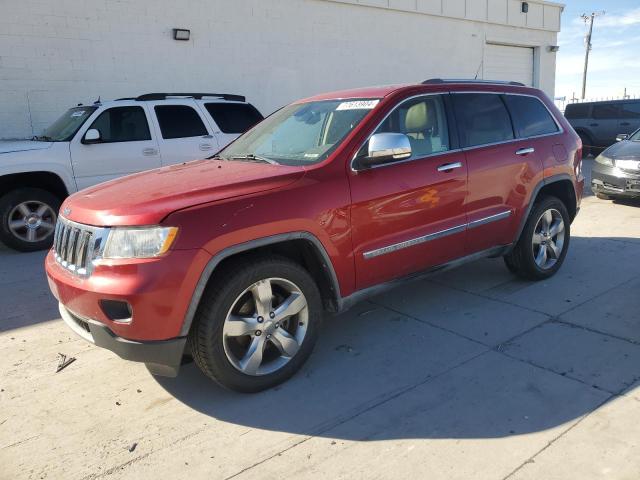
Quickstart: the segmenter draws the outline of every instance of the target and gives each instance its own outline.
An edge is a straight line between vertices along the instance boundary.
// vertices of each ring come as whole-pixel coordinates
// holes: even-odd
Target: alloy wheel
[[[33,243],[39,242],[52,235],[54,230],[57,216],[52,207],[40,201],[33,200],[20,203],[11,210],[8,217],[8,228],[14,236],[22,241]]]
[[[233,303],[225,319],[223,327],[223,336],[224,350],[228,360],[236,369],[247,375],[256,376],[270,374],[284,367],[298,352],[307,333],[308,315],[308,307],[306,299],[300,288],[291,281],[280,278],[268,278],[256,282],[241,293]]]
[[[565,226],[563,218],[560,212],[555,209],[547,209],[539,218],[533,233],[532,246],[533,254],[536,265],[542,270],[547,270],[552,268],[557,262],[563,251],[565,240]]]

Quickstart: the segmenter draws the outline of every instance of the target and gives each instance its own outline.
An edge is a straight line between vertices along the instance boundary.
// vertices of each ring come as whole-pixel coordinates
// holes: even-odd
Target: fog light
[[[100,300],[100,304],[103,311],[108,318],[113,321],[123,323],[130,323],[132,319],[132,308],[127,302],[114,300]]]

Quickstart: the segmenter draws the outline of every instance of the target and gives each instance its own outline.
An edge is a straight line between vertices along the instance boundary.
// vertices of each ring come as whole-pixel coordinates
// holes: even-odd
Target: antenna
[[[592,43],[591,43],[593,28],[593,24],[596,17],[600,16],[605,14],[605,10],[600,12],[593,12],[589,15],[585,14],[582,14],[581,17],[585,23],[589,23],[589,29],[587,34],[585,38],[585,56],[583,76],[582,89],[582,99],[584,100],[586,92],[586,82],[588,66],[589,53],[592,48]]]
[[[474,77],[474,80],[477,80],[478,76],[483,65],[483,59],[481,59],[479,66]]]

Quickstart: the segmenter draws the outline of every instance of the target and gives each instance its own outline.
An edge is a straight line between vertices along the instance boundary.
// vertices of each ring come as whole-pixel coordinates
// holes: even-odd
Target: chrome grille
[[[96,256],[100,249],[105,230],[107,229],[76,223],[68,220],[59,215],[55,230],[53,248],[56,261],[65,268],[79,275],[88,275],[91,271],[92,261]]]

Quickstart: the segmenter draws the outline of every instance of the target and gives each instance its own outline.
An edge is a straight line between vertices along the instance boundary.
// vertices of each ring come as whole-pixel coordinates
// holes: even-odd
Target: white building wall
[[[94,101],[98,96],[109,99],[155,91],[212,91],[244,94],[265,114],[293,100],[324,91],[377,84],[416,82],[432,77],[483,77],[481,61],[486,42],[536,47],[534,83],[552,96],[555,77],[555,55],[546,49],[555,43],[560,24],[561,5],[529,1],[529,14],[520,13],[520,1],[512,0],[57,0],[0,0],[0,138],[23,138],[39,133],[69,106]],[[172,28],[190,28],[190,42],[173,41]]]

